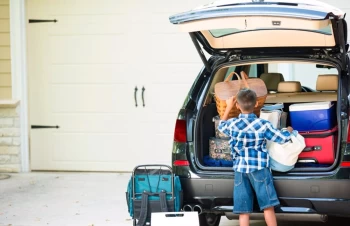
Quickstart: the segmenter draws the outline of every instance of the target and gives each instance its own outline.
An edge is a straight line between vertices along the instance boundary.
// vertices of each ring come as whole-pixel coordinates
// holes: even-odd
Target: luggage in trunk
[[[212,159],[232,161],[231,149],[229,143],[229,139],[222,139],[211,137],[209,140],[209,152],[210,156]]]
[[[316,102],[314,103],[310,103],[292,104],[289,108],[290,112],[290,116],[292,127],[300,132],[313,131],[318,131],[331,130],[335,126],[336,122],[336,107],[335,109],[336,104],[331,102]]]
[[[329,130],[320,132],[316,132],[300,133],[305,139],[306,146],[302,153],[299,155],[298,162],[301,163],[308,163],[329,164],[333,164],[335,158],[335,154],[337,138],[337,134],[338,130],[336,126],[331,130]]]

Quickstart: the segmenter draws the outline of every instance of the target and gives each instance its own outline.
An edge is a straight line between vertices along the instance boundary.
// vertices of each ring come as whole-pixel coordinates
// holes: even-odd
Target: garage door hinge
[[[51,129],[51,128],[55,129],[59,129],[59,126],[58,125],[54,126],[50,126],[38,125],[31,125],[31,129]]]
[[[49,20],[35,19],[29,19],[29,23],[51,23],[49,22],[55,23],[59,21],[57,19]]]

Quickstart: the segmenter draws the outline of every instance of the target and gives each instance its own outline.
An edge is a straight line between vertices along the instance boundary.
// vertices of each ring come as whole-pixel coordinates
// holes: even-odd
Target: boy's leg
[[[259,170],[249,174],[249,178],[252,184],[256,194],[260,208],[260,210],[264,210],[264,215],[266,222],[268,226],[275,226],[276,224],[276,219],[274,210],[274,206],[276,206],[280,204],[273,184],[273,180],[272,175],[269,169],[267,168],[263,168],[265,169]]]
[[[240,214],[239,217],[239,225],[242,226],[249,226],[249,214]]]
[[[275,212],[274,207],[269,207],[265,209],[264,210],[264,216],[267,226],[277,226],[277,222]]]
[[[233,212],[241,215],[239,216],[240,226],[249,226],[249,215],[253,210],[253,189],[250,183],[250,181],[248,177],[248,174],[244,173],[235,172],[234,191],[234,208]]]

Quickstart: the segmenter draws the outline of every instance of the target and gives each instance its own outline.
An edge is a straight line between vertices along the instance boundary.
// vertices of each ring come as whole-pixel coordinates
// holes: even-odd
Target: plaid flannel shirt
[[[266,147],[266,140],[268,140],[282,144],[288,142],[291,138],[291,134],[287,131],[281,131],[274,128],[270,122],[266,120],[258,118],[255,114],[240,114],[238,118],[233,118],[226,121],[221,120],[218,127],[219,131],[231,137],[229,141],[234,161],[233,169],[238,172],[245,173],[250,173],[265,168],[269,167],[269,156]]]

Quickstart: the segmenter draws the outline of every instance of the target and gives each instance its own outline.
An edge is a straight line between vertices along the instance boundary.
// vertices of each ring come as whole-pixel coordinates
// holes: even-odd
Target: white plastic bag
[[[285,172],[290,170],[293,169],[298,159],[299,154],[302,152],[306,145],[305,146],[305,141],[303,137],[295,131],[294,130],[291,136],[291,141],[288,142],[284,144],[279,144],[274,142],[268,141],[267,142],[267,147],[266,145],[270,158],[270,166],[272,170],[281,172]]]

